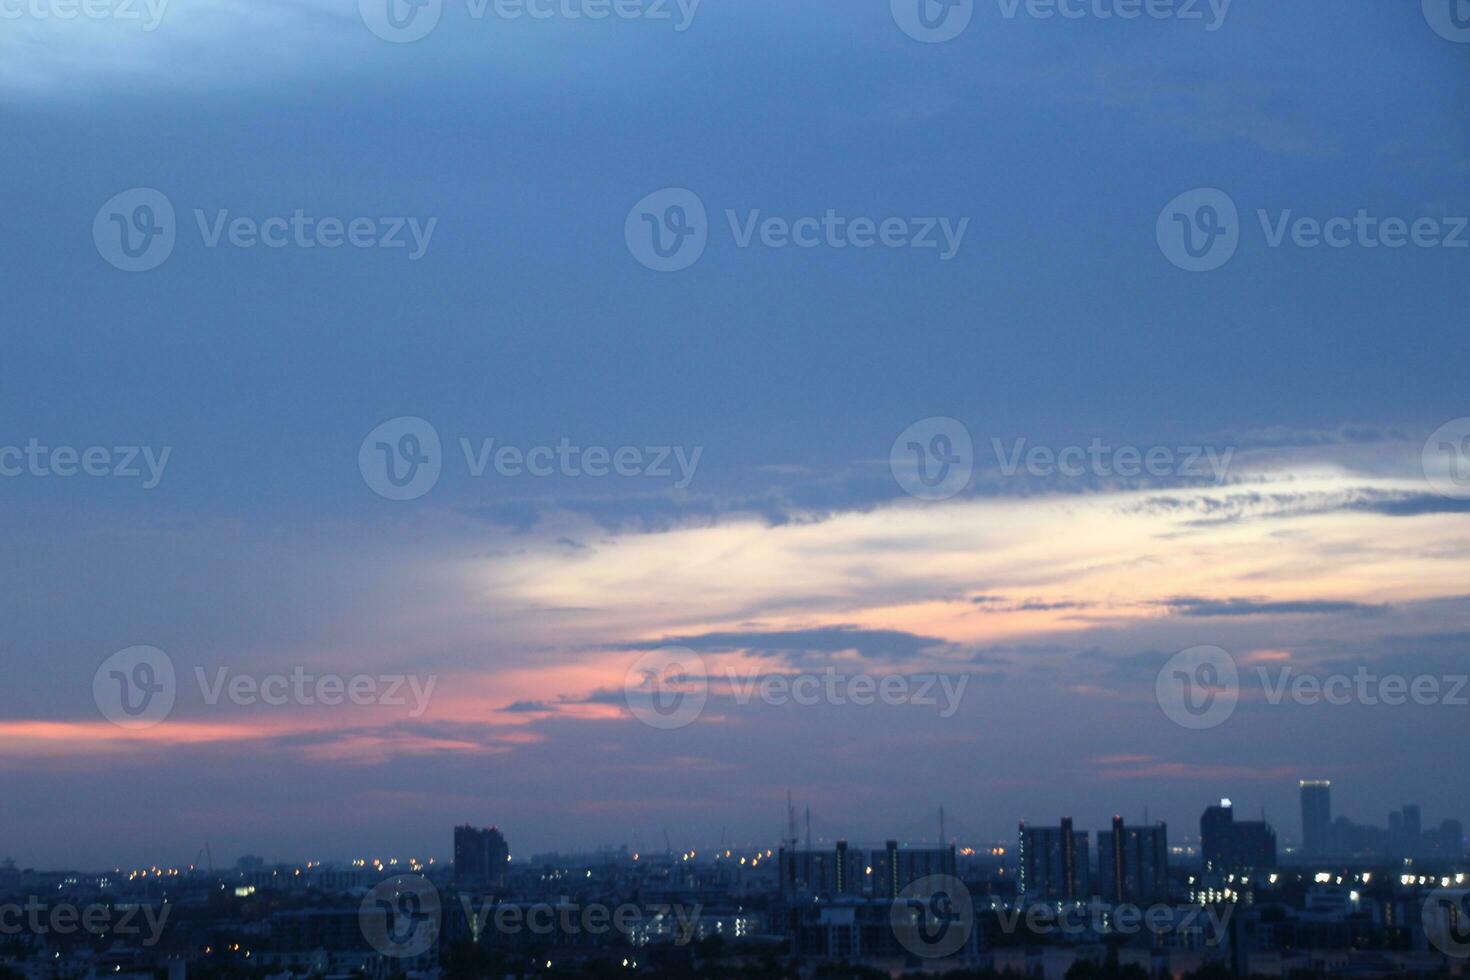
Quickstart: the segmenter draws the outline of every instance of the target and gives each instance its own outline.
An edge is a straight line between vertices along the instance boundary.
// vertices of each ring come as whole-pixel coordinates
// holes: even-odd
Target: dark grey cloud
[[[537,700],[521,700],[510,703],[500,710],[511,713],[536,713],[547,712],[555,710],[555,706],[548,702]]]
[[[1307,600],[1271,601],[1247,598],[1214,599],[1186,596],[1180,596],[1164,600],[1160,604],[1183,616],[1203,617],[1277,615],[1321,615],[1344,614],[1371,616],[1380,615],[1388,610],[1388,606],[1336,600]]]
[[[1451,498],[1429,493],[1422,493],[1379,499],[1361,500],[1349,505],[1345,509],[1368,512],[1393,517],[1409,517],[1442,514],[1470,513],[1470,499]]]

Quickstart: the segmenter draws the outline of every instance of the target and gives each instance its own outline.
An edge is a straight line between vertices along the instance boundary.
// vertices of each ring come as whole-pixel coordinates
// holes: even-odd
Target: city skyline
[[[379,846],[361,854],[337,855],[324,848],[312,853],[264,858],[252,852],[218,855],[220,868],[263,863],[268,866],[358,865],[363,862],[410,866],[450,865],[458,869],[467,861],[489,868],[503,861],[535,864],[538,856],[646,855],[650,858],[705,854],[731,848],[758,852],[776,845],[788,849],[794,840],[799,850],[845,843],[858,848],[895,840],[901,847],[1014,847],[1016,835],[987,837],[971,828],[964,816],[938,806],[933,815],[938,827],[958,831],[930,837],[922,832],[894,837],[887,832],[868,838],[848,832],[788,799],[787,824],[779,836],[736,840],[722,827],[718,841],[694,839],[680,828],[664,829],[665,845],[604,841],[592,845],[507,847],[507,839],[499,824],[480,829],[471,821],[454,827],[454,846],[442,852]],[[1313,851],[1306,843],[1307,812],[1304,798],[1300,832],[1292,835],[1265,813],[1243,812],[1243,819],[1261,818],[1274,830],[1284,864],[1307,868],[1317,863],[1390,861],[1399,857],[1450,858],[1465,853],[1467,841],[1459,814],[1443,814],[1440,823],[1459,826],[1458,849],[1440,852],[1418,850],[1421,831],[1416,828],[1413,840],[1387,840],[1387,849],[1377,852],[1325,849]],[[1170,823],[1145,809],[1135,820],[1116,812],[1103,824],[1071,817],[1072,809],[1058,819],[1076,828],[1076,833],[1093,841],[1092,865],[1100,867],[1104,860],[1103,837],[1120,825],[1128,829],[1168,828]],[[215,862],[215,852],[206,839],[197,852],[196,861],[157,861],[96,866],[43,867],[9,854],[0,853],[0,860],[42,871],[82,871],[154,869],[201,870],[200,857]],[[1167,838],[1177,864],[1201,860],[1199,825],[1193,820],[1174,824]],[[481,852],[479,844],[463,842],[488,834],[493,841],[486,857],[474,857]],[[1052,824],[1049,820],[1019,821],[1023,837],[1028,823],[1043,830]],[[1337,822],[1373,829],[1373,823],[1359,825],[1340,813]],[[1424,825],[1428,840],[1439,830],[1432,820]],[[1234,800],[1220,797],[1218,805],[1234,810]],[[1327,781],[1301,780],[1301,788]],[[1390,826],[1401,811],[1386,813]],[[1403,809],[1419,811],[1418,804],[1404,803]],[[1214,800],[1205,806],[1207,812],[1218,807]]]
[[[1470,695],[1470,404],[1465,389],[1464,273],[1470,238],[1463,4],[1212,3],[1079,2],[1080,17],[1034,2],[629,0],[601,19],[567,3],[370,0],[97,0],[29,0],[0,9],[0,104],[22,137],[4,142],[0,391],[0,849],[36,868],[189,863],[199,851],[344,860],[384,849],[445,857],[444,827],[498,823],[517,849],[780,839],[787,792],[855,840],[928,834],[940,807],[978,840],[1006,840],[1021,819],[1099,829],[1148,814],[1182,835],[1219,798],[1299,835],[1299,779],[1326,779],[1359,844],[1470,817],[1470,786],[1458,778]]]

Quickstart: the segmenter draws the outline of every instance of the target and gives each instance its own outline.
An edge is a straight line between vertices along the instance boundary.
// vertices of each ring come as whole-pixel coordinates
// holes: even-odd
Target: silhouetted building
[[[1218,805],[1207,808],[1201,818],[1201,847],[1205,870],[1209,872],[1239,873],[1276,867],[1276,835],[1265,821],[1235,821],[1233,807],[1227,798]]]
[[[1445,819],[1437,830],[1426,831],[1423,835],[1423,849],[1426,854],[1441,858],[1460,859],[1464,857],[1463,826],[1459,820]]]
[[[954,846],[902,848],[894,840],[886,841],[884,850],[872,852],[869,862],[873,869],[873,892],[875,896],[893,898],[915,881],[930,875],[955,875],[957,868]]]
[[[509,856],[508,845],[500,831],[494,827],[482,829],[467,825],[454,828],[454,866],[456,878],[462,886],[490,887],[502,882]]]
[[[1416,805],[1407,805],[1402,808],[1403,820],[1402,826],[1403,832],[1402,848],[1405,856],[1418,856],[1421,850],[1422,842],[1422,819],[1420,807]]]
[[[786,894],[838,895],[842,894],[859,895],[869,884],[864,855],[861,851],[850,848],[846,841],[838,841],[835,850],[807,850],[782,848],[778,855],[781,891]]]
[[[1060,827],[1030,827],[1023,823],[1019,827],[1020,898],[1026,903],[1080,901],[1091,897],[1089,841],[1087,832],[1074,832],[1072,818],[1062,818]]]
[[[1168,898],[1167,849],[1167,830],[1164,824],[1145,827],[1126,827],[1121,817],[1114,816],[1111,830],[1098,833],[1098,878],[1101,897],[1110,902],[1143,905],[1165,902]]]
[[[864,850],[850,847],[846,841],[838,841],[834,849],[781,849],[778,857],[782,894],[841,895],[893,898],[915,881],[930,875],[957,875],[956,853],[953,847],[900,847],[897,841],[890,840],[880,849]]]
[[[1332,820],[1331,811],[1331,782],[1321,780],[1301,780],[1300,785],[1303,853],[1308,856],[1320,856],[1334,852],[1331,839]]]

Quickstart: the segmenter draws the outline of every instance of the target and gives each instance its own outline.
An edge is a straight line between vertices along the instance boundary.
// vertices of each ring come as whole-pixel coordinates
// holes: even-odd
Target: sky
[[[219,859],[343,860],[386,852],[447,857],[454,823],[499,824],[517,856],[558,848],[775,843],[789,790],[823,836],[933,838],[942,804],[955,834],[1006,840],[1018,821],[1164,819],[1177,839],[1222,795],[1297,837],[1296,780],[1332,778],[1337,812],[1378,825],[1400,804],[1422,804],[1427,825],[1470,815],[1461,762],[1470,666],[1470,402],[1466,396],[1470,39],[1444,2],[1164,3],[1133,19],[1126,0],[1047,4],[878,0],[468,3],[361,0],[99,0],[76,18],[65,0],[0,2],[0,208],[0,337],[0,849],[25,867],[96,868]],[[141,682],[137,646],[159,650],[174,674],[166,717],[117,725],[118,678]],[[878,703],[751,695],[753,682],[885,677],[908,694]],[[371,704],[249,698],[249,686],[296,674],[377,680]],[[1202,724],[1166,692],[1184,651],[1186,668],[1233,666],[1226,715]],[[1396,705],[1359,686],[1340,704],[1283,689],[1357,673],[1435,681],[1440,694]],[[647,724],[649,683],[701,698],[702,711],[676,728]],[[684,673],[639,671],[671,648]]]

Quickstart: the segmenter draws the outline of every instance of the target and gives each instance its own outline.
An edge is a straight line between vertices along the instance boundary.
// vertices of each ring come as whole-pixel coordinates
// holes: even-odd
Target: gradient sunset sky
[[[969,30],[946,44],[921,44],[897,28],[888,0],[704,0],[685,32],[666,22],[474,19],[452,1],[435,33],[413,44],[388,44],[365,29],[355,0],[172,0],[158,27],[24,18],[0,22],[1,266],[0,445],[171,446],[163,481],[0,477],[0,851],[26,866],[98,868],[254,854],[285,860],[448,854],[453,823],[499,824],[515,852],[594,846],[776,842],[789,788],[830,833],[862,840],[932,835],[941,803],[966,834],[1008,839],[1017,821],[1151,816],[1193,836],[1202,807],[1224,795],[1296,837],[1296,779],[1333,778],[1336,811],[1369,823],[1418,802],[1428,823],[1470,815],[1462,762],[1470,706],[1271,705],[1254,669],[1446,675],[1470,672],[1470,506],[1427,481],[1421,456],[1431,431],[1469,413],[1466,249],[1270,248],[1255,215],[1470,216],[1470,46],[1439,36],[1415,3],[1236,0],[1218,31],[1187,21],[1007,18],[995,0],[979,0]],[[931,674],[970,678],[953,717],[922,706],[742,705],[718,682],[700,719],[677,732],[643,726],[623,704],[624,676],[641,653],[673,643],[700,652],[713,672]],[[193,210],[248,215],[424,216],[438,221],[422,260],[388,250],[206,249]],[[193,672],[320,672],[436,676],[429,709],[208,706]],[[737,248],[725,210],[773,215],[969,217],[962,251]],[[459,439],[479,444],[702,447],[690,485],[658,477],[473,477]],[[1092,439],[1144,448],[1207,445],[1232,454],[1225,477],[1007,476],[992,445],[1086,446]],[[160,269],[128,275],[100,259],[90,231],[102,202],[131,187],[159,188],[179,211],[179,246]],[[172,717],[142,733],[112,726],[93,703],[93,674],[113,652],[142,643],[167,651],[183,680]],[[1155,702],[1155,676],[1172,654],[1197,644],[1224,647],[1243,667],[1241,706],[1218,729],[1183,730]],[[662,275],[640,266],[623,242],[629,208],[666,186],[695,190],[713,219],[708,252],[688,271]],[[443,477],[419,500],[386,501],[363,482],[357,450],[374,426],[401,415],[429,419],[445,444]],[[1226,190],[1243,217],[1239,254],[1209,274],[1176,269],[1154,238],[1164,204],[1199,186]],[[977,446],[974,480],[951,500],[914,500],[889,470],[893,441],[914,422],[939,415],[963,422]]]

